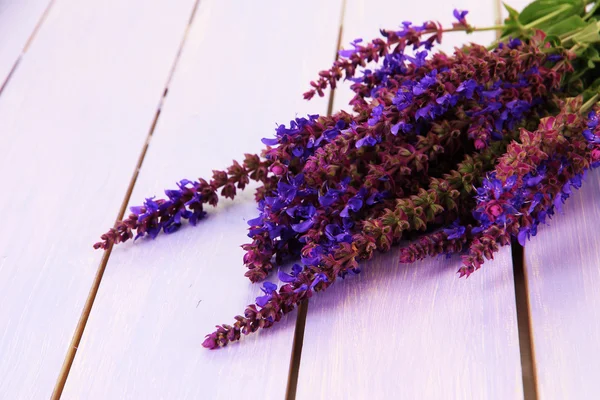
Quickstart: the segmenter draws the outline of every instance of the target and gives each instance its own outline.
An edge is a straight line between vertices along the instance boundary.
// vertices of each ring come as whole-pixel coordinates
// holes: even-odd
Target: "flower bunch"
[[[246,154],[243,162],[235,162],[224,171],[215,170],[210,180],[181,180],[177,189],[165,191],[166,199],[148,198],[141,207],[133,207],[131,215],[104,234],[94,247],[105,249],[129,239],[175,232],[186,219],[193,226],[206,216],[205,204],[216,206],[220,197],[233,198],[253,180],[260,183],[255,195],[259,215],[248,221],[250,242],[243,245],[247,277],[253,282],[263,281],[274,269],[291,260],[299,260],[289,273],[278,271],[281,286],[265,282],[261,294],[232,325],[221,325],[204,339],[204,347],[219,348],[247,334],[273,325],[304,300],[332,285],[338,277],[360,272],[360,263],[406,239],[417,238],[399,252],[401,262],[410,263],[428,256],[462,254],[461,276],[469,276],[513,237],[523,245],[581,184],[586,170],[600,165],[600,130],[595,103],[599,95],[594,59],[600,59],[594,46],[600,42],[594,8],[587,13],[572,0],[555,0],[569,23],[556,23],[556,11],[541,12],[539,0],[519,14],[510,8],[503,38],[489,48],[474,44],[458,49],[451,55],[430,52],[446,32],[483,30],[468,25],[465,11],[454,11],[456,21],[450,30],[430,21],[418,26],[405,21],[399,30],[381,30],[382,37],[367,43],[355,39],[329,70],[322,71],[304,96],[308,100],[345,79],[352,81],[352,112],[341,111],[329,116],[309,115],[278,126],[274,138],[262,139],[266,147],[260,155]]]

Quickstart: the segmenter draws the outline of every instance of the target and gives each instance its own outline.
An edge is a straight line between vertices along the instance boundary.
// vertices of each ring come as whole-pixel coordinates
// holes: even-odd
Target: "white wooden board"
[[[51,0],[2,0],[0,4],[0,88],[1,88],[11,72],[17,61],[21,56],[37,25],[42,21],[44,13],[51,3]]]
[[[538,233],[524,248],[525,260],[525,273],[528,290],[534,358],[536,370],[538,395],[542,399],[600,399],[600,383],[598,379],[600,352],[600,241],[597,228],[600,224],[600,210],[597,203],[600,193],[600,171],[596,170],[588,175],[582,188],[571,196],[563,208],[564,215],[556,215],[550,222],[550,226],[541,226]]]
[[[488,263],[468,279],[459,279],[456,272],[460,265],[460,259],[443,260],[435,259],[417,263],[411,266],[398,265],[398,251],[393,251],[366,264],[361,275],[337,283],[325,293],[312,299],[309,303],[297,392],[297,399],[362,398],[432,399],[517,399],[523,396],[511,255],[508,247],[502,250],[495,261]],[[453,8],[471,10],[467,18],[474,26],[494,25],[494,3],[462,0],[451,3],[439,0],[425,2],[348,0],[345,15],[343,44],[357,37],[367,40],[377,35],[379,28],[394,28],[407,19],[417,24],[429,19],[437,20],[450,27]],[[442,50],[451,51],[453,47],[469,41],[488,43],[494,39],[493,31],[466,36],[462,34],[446,34]],[[350,96],[336,94],[335,109],[343,108]]]
[[[247,242],[246,220],[257,215],[252,190],[234,202],[225,201],[195,228],[187,226],[173,235],[121,245],[113,250],[63,395],[64,399],[181,399],[284,398],[296,316],[292,313],[275,328],[249,337],[223,350],[210,351],[200,347],[204,337],[217,323],[231,323],[259,293],[259,286],[250,284],[245,277],[240,244]],[[301,96],[319,71],[333,61],[342,1],[283,2],[272,0],[259,2],[212,0],[203,0],[200,4],[132,196],[131,205],[139,204],[146,197],[171,187],[181,178],[210,177],[211,170],[225,167],[244,153],[261,149],[260,138],[273,136],[276,124],[306,113],[326,113],[326,100],[305,103]]]
[[[600,222],[600,214],[597,203],[600,192],[600,170],[589,174],[581,190],[573,194],[563,208],[564,215],[557,215],[548,226],[541,226],[537,235],[524,248],[525,263],[524,267],[529,307],[533,360],[539,399],[600,399],[600,382],[597,378],[599,369],[600,345],[600,245],[597,236],[597,227]],[[509,5],[521,11],[531,1],[521,0],[510,0]]]
[[[59,0],[54,5],[23,60],[0,98],[0,210],[3,220],[0,231],[0,397],[8,399],[37,399],[50,397],[102,255],[91,247],[100,231],[114,222],[154,116],[193,5],[193,1],[108,0],[104,1]]]

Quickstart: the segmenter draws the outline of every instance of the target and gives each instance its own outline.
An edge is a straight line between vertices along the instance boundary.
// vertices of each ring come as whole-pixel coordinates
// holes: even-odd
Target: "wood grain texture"
[[[460,259],[424,261],[411,266],[397,265],[397,250],[365,264],[361,274],[338,283],[326,292],[311,299],[308,310],[297,395],[298,399],[361,398],[428,399],[522,399],[522,387],[510,251],[505,247],[495,259],[468,279],[457,279],[456,271],[460,264]]]
[[[208,351],[200,346],[205,336],[219,323],[231,323],[259,293],[259,285],[253,285],[245,278],[240,244],[248,242],[246,221],[257,214],[252,188],[233,202],[226,200],[195,228],[185,226],[177,234],[118,246],[112,253],[63,394],[63,399],[204,399],[259,398],[282,399],[285,393],[295,322],[295,313],[272,329],[244,338],[242,342],[219,351]],[[301,96],[318,71],[333,62],[342,1],[283,2],[272,0],[259,2],[203,0],[200,4],[132,196],[131,205],[139,204],[147,196],[160,193],[181,178],[210,177],[212,169],[225,167],[244,153],[262,149],[260,138],[273,136],[275,125],[308,112],[326,113],[326,101],[305,102]]]
[[[600,192],[600,170],[590,173],[582,189],[574,194],[564,207],[564,215],[557,215],[548,226],[540,227],[538,235],[524,247],[526,285],[528,290],[528,298],[534,367],[537,380],[537,392],[540,399],[600,399],[600,382],[597,377],[600,369],[600,272],[600,244],[597,233],[597,227],[600,222],[600,212],[597,206],[597,199]],[[509,5],[521,11],[531,1],[523,0],[510,0]]]
[[[563,208],[564,214],[555,216],[550,222],[550,226],[541,226],[538,233],[525,247],[525,271],[528,290],[534,357],[537,373],[539,399],[600,399],[600,381],[598,377],[600,353],[600,241],[597,228],[600,224],[600,210],[597,205],[600,194],[600,171],[596,170],[589,174],[582,188],[569,199]]]
[[[36,26],[40,21],[46,9],[50,3],[50,0],[2,0],[0,3],[0,85],[1,88],[23,51]]]
[[[469,279],[458,279],[456,271],[460,265],[460,258],[430,260],[407,266],[398,264],[398,250],[393,251],[365,264],[362,274],[337,283],[327,292],[313,298],[309,303],[297,394],[298,399],[358,398],[431,399],[518,399],[523,397],[511,256],[509,248],[504,248],[493,262],[489,262]],[[487,26],[494,22],[493,2],[487,7],[476,1],[462,1],[451,4],[441,1],[429,1],[418,6],[408,1],[395,2],[348,0],[344,25],[344,44],[356,37],[370,38],[377,34],[379,28],[397,26],[403,19],[419,23],[427,19],[433,19],[451,25],[452,7],[471,10],[469,21],[476,26]],[[494,38],[492,31],[467,37],[463,34],[445,36],[443,49],[450,52],[454,46],[470,41],[489,44]],[[336,110],[350,97],[336,94]]]
[[[145,141],[193,5],[193,1],[121,0],[93,1],[60,0],[56,2],[20,65],[0,99],[0,187],[4,188],[0,201],[0,212],[3,216],[0,233],[0,397],[8,399],[48,398],[51,394],[102,255],[91,248],[101,228],[111,226],[122,202],[141,148]]]

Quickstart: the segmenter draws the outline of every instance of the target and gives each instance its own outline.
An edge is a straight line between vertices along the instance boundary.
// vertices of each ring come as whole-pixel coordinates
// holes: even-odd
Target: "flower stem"
[[[468,33],[482,31],[492,31],[501,30],[505,28],[505,26],[503,25],[496,25],[492,26],[478,28],[476,27],[467,28],[463,27],[458,27],[441,30],[445,33],[450,32],[466,32]]]
[[[546,15],[524,26],[524,29],[529,29],[535,27],[540,24],[547,21],[554,17],[559,15],[570,7],[569,5],[563,5],[563,6],[559,8],[553,12]]]
[[[600,94],[597,93],[584,103],[581,107],[581,111],[582,113],[587,111],[589,109],[597,102],[600,97]]]

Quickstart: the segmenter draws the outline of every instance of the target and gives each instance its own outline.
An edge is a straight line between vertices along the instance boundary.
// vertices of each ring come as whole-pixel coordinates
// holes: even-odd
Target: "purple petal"
[[[297,224],[292,224],[291,226],[294,231],[299,233],[303,233],[307,231],[311,228],[314,223],[313,219],[309,219],[307,220]]]

